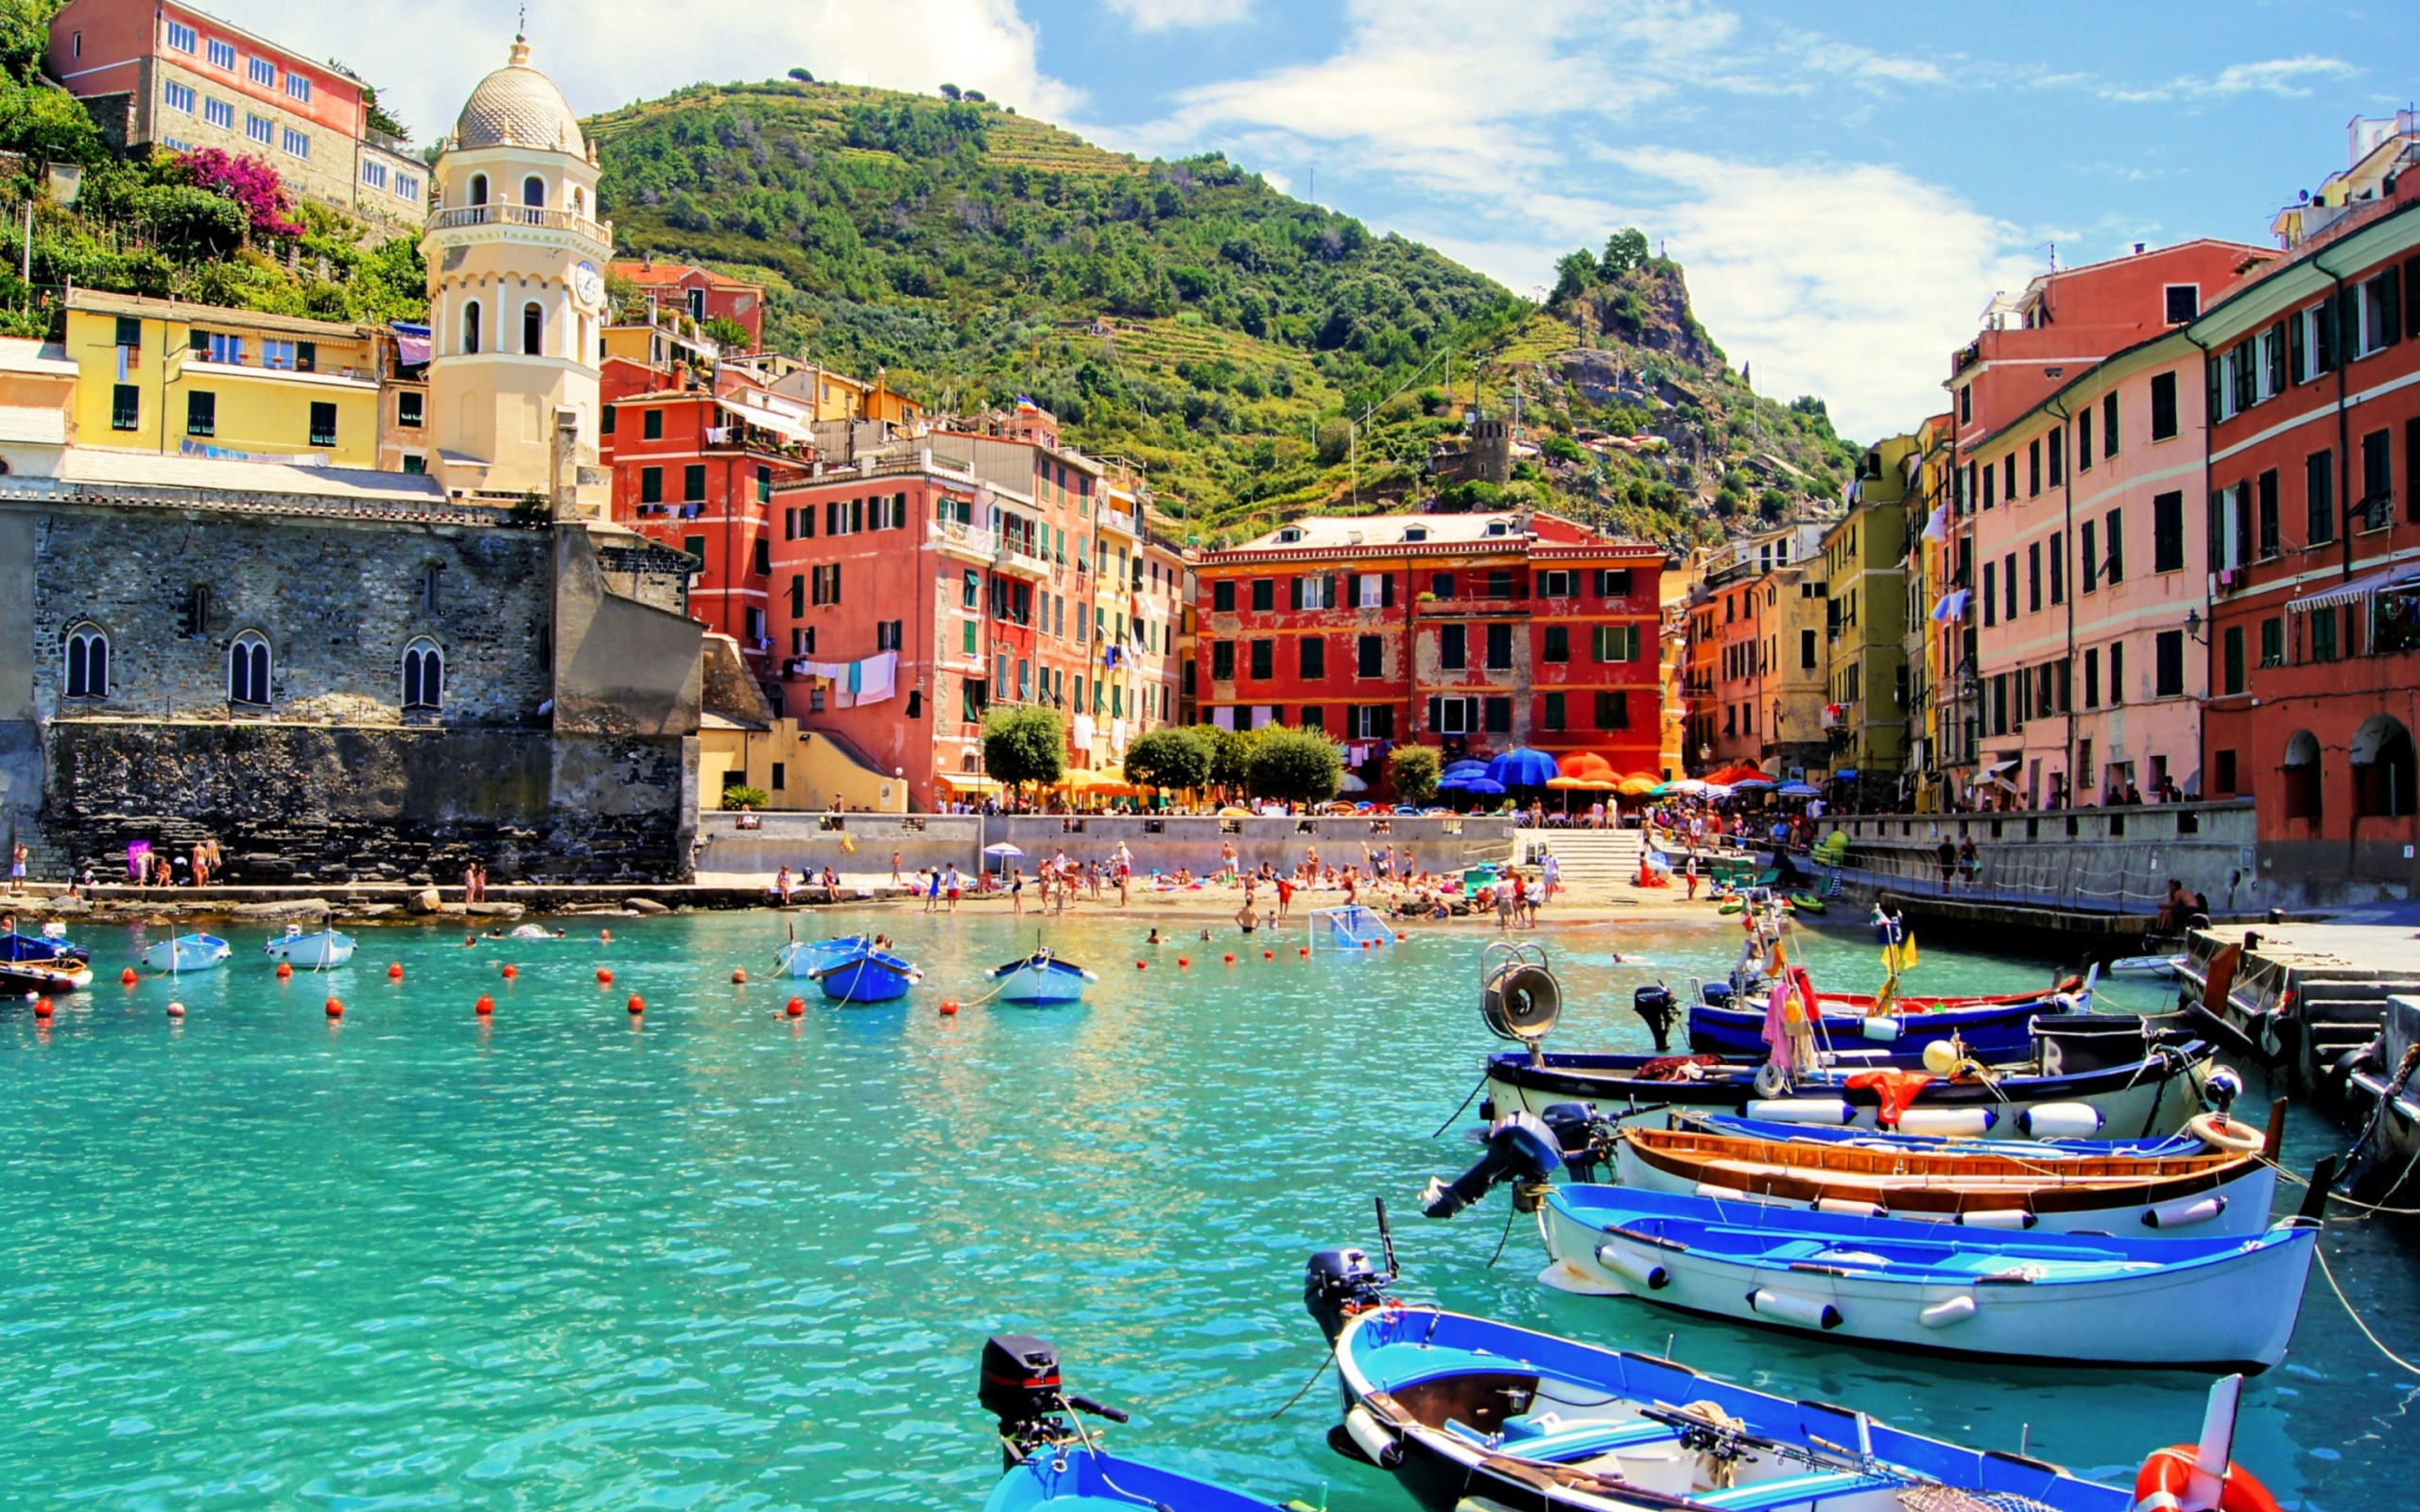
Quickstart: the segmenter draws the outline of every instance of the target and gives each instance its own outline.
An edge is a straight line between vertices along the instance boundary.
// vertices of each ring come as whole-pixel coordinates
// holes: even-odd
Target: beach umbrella
[[[1778,784],[1771,779],[1759,777],[1734,782],[1730,785],[1735,792],[1750,792],[1768,791],[1776,788]]]
[[[1465,780],[1461,785],[1461,790],[1474,795],[1484,796],[1500,796],[1507,791],[1506,786],[1501,782],[1486,777],[1474,777]]]
[[[1703,785],[1702,796],[1711,799],[1721,799],[1731,797],[1734,790],[1726,784],[1708,782]]]
[[[1608,784],[1590,779],[1569,776],[1558,776],[1543,784],[1548,789],[1567,791],[1578,790],[1601,790]]]
[[[1461,791],[1468,783],[1484,780],[1483,775],[1476,772],[1449,772],[1439,780],[1436,786],[1439,791]]]
[[[999,869],[1005,870],[1006,860],[1012,857],[1022,857],[1024,853],[1021,849],[1006,842],[1001,842],[984,849],[982,854],[998,864]]]
[[[1653,796],[1662,785],[1651,779],[1634,775],[1621,779],[1617,786],[1617,792],[1623,796],[1637,797]]]
[[[1555,762],[1543,752],[1525,747],[1518,747],[1495,758],[1488,764],[1485,773],[1487,779],[1502,785],[1499,791],[1512,787],[1541,787],[1559,774]]]
[[[1473,759],[1465,759],[1447,765],[1443,770],[1443,775],[1449,777],[1461,775],[1484,775],[1489,764]]]
[[[1705,793],[1709,784],[1702,780],[1692,778],[1682,780],[1673,785],[1677,792],[1686,795],[1696,795]]]
[[[1563,777],[1582,779],[1612,779],[1615,775],[1609,762],[1602,756],[1593,751],[1580,751],[1562,757],[1559,764]]]
[[[1357,775],[1347,772],[1340,778],[1340,792],[1359,793],[1369,790],[1367,782]]]
[[[1803,799],[1819,797],[1821,789],[1802,782],[1787,783],[1778,790],[1778,795],[1785,798]]]
[[[1659,782],[1644,795],[1651,798],[1663,798],[1671,796],[1682,790],[1678,782]]]

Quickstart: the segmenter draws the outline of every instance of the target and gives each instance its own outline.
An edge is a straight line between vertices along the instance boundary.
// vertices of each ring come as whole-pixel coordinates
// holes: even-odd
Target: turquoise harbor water
[[[974,1404],[974,1362],[985,1333],[1013,1327],[1056,1340],[1074,1386],[1135,1411],[1119,1447],[1250,1489],[1354,1512],[1409,1507],[1387,1479],[1323,1448],[1335,1403],[1327,1383],[1272,1421],[1322,1356],[1298,1299],[1301,1261],[1314,1246],[1373,1241],[1371,1196],[1389,1197],[1412,1296],[1660,1353],[1756,1386],[1858,1405],[1904,1424],[2128,1480],[2146,1450],[2192,1436],[2205,1383],[2194,1377],[2031,1369],[1868,1353],[1542,1290],[1535,1230],[1517,1227],[1494,1270],[1505,1198],[1447,1226],[1420,1220],[1411,1201],[1426,1176],[1460,1170],[1469,1146],[1428,1137],[1471,1087],[1488,1040],[1474,1010],[1478,936],[1434,934],[1366,956],[1262,959],[1235,935],[1158,949],[1136,973],[1140,924],[1087,914],[1050,926],[1050,940],[1103,977],[1084,1008],[935,1012],[1033,935],[1004,919],[798,915],[804,928],[888,928],[928,977],[906,1005],[782,1018],[789,983],[728,984],[734,965],[766,972],[785,924],[762,915],[610,921],[617,939],[481,944],[438,929],[366,930],[356,965],[332,979],[349,1012],[331,1028],[321,978],[277,984],[249,933],[229,970],[181,983],[187,1019],[166,1020],[167,984],[114,985],[138,935],[92,934],[103,984],[39,1029],[23,1004],[0,1005],[0,1506],[105,1508],[977,1507],[997,1469],[990,1424]],[[2289,1504],[2342,1512],[2411,1505],[2412,1390],[2360,1339],[2315,1273],[2291,1359],[2249,1387],[2238,1452]],[[1727,965],[1737,936],[1620,931],[1656,968],[1613,966],[1604,932],[1547,936],[1576,1002],[1558,1043],[1643,1046],[1629,988]],[[2413,1233],[2375,1221],[2331,1231],[2324,1246],[2380,1333],[2411,1352],[2420,1337]],[[1918,986],[1937,990],[2030,985],[2047,969],[1927,946]],[[1854,933],[1812,948],[1819,979],[1871,986],[1873,953]],[[2335,1136],[2301,1122],[2290,1149],[2306,1165]],[[650,1007],[635,1030],[622,1005],[636,990]],[[499,1003],[492,1027],[471,1011],[483,990]]]

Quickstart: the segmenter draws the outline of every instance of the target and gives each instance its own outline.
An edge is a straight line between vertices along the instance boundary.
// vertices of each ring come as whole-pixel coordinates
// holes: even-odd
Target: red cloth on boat
[[[1856,1073],[1846,1078],[1845,1086],[1851,1090],[1876,1089],[1878,1100],[1877,1124],[1886,1128],[1895,1128],[1923,1088],[1938,1078],[1923,1071],[1889,1069]]]
[[[1674,1081],[1689,1079],[1686,1074],[1689,1068],[1717,1068],[1725,1064],[1720,1057],[1709,1054],[1659,1057],[1644,1063],[1635,1074],[1635,1079],[1643,1081]]]

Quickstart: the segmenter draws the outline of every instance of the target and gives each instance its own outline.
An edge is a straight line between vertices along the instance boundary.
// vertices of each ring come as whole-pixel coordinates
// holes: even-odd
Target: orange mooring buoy
[[[1308,946],[1299,948],[1299,955],[1305,958],[1311,954]]]
[[[1144,971],[1148,969],[1148,962],[1141,960],[1136,960],[1135,967],[1138,971]]]
[[[509,963],[502,966],[501,971],[501,976],[507,980],[512,980],[517,978],[517,967]]]
[[[166,1005],[166,1015],[172,1019],[182,1019],[185,1013],[185,1008],[182,1002],[173,1001]]]
[[[34,1017],[38,1019],[50,1019],[54,1013],[54,1005],[52,1000],[47,997],[40,997],[35,1000],[33,1009]]]
[[[599,968],[596,972],[596,980],[601,985],[611,985],[614,980],[614,974],[610,969]]]
[[[405,974],[403,966],[399,963],[394,963],[389,966],[387,974],[390,981],[401,981]]]
[[[293,973],[292,968],[289,962],[282,960],[277,965],[274,975],[282,982],[290,980]]]
[[[627,1005],[629,1012],[633,1015],[644,1014],[646,1005],[642,997],[634,993],[629,998]]]
[[[475,1012],[481,1017],[492,1015],[494,1009],[494,1003],[492,996],[483,994],[475,1003]]]
[[[1224,964],[1231,965],[1235,964],[1236,958],[1233,953],[1229,953],[1224,955]]]
[[[802,1017],[805,1009],[803,998],[793,997],[786,1004],[785,1012],[789,1017]]]
[[[941,1015],[945,1017],[956,1016],[960,1008],[958,1000],[943,1000],[941,1004],[939,1009]]]
[[[139,978],[137,971],[133,967],[130,966],[123,970],[120,979],[122,985],[130,988],[137,985]]]
[[[736,985],[745,985],[749,979],[745,968],[736,968],[732,972],[731,981]]]
[[[1180,956],[1177,963],[1181,969],[1189,968],[1189,958],[1184,956]]]
[[[1273,950],[1264,950],[1264,960],[1273,960],[1274,956]]]
[[[331,996],[327,1001],[325,1006],[326,1017],[331,1020],[340,1020],[345,1010],[340,999]]]

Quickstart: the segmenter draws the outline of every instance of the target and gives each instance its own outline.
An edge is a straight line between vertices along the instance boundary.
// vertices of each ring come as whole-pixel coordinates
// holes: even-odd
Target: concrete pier
[[[2227,925],[2192,933],[2180,980],[2181,995],[2200,1003],[2221,953],[2232,945],[2243,947],[2225,991],[2223,1016],[2262,1047],[2265,1058],[2300,1095],[2335,1095],[2330,1073],[2340,1058],[2377,1037],[2391,996],[2420,992],[2420,937],[2407,925],[2294,922],[2278,924]]]

